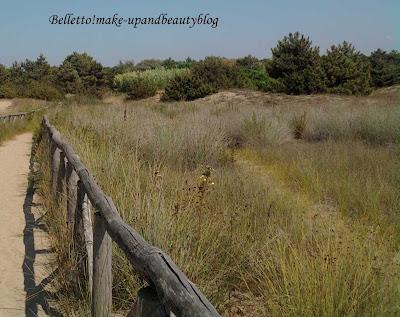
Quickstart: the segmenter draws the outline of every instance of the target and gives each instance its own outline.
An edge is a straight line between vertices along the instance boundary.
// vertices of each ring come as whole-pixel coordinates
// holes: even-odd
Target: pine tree
[[[0,85],[1,85],[7,82],[8,78],[8,71],[6,67],[4,65],[0,64]]]
[[[67,63],[70,63],[65,67],[68,69],[71,67],[76,71],[85,90],[89,93],[96,93],[96,90],[106,86],[107,79],[105,75],[103,66],[92,57],[85,53],[80,54],[80,53],[75,52],[67,57],[64,61],[62,67]]]
[[[48,75],[50,74],[50,70],[51,68],[49,64],[43,54],[41,54],[36,60],[36,61],[27,60],[23,63],[21,65],[27,77],[31,80],[40,81],[45,80]]]
[[[327,54],[322,57],[323,65],[326,76],[326,84],[328,91],[332,92],[363,95],[371,92],[371,86],[370,65],[367,58],[355,49],[351,43],[345,41],[338,45],[332,45],[330,49],[327,50]]]
[[[394,50],[388,53],[380,49],[375,50],[377,51],[372,52],[369,58],[371,65],[371,72],[372,82],[375,87],[379,87],[388,86],[400,83],[400,52]]]
[[[321,92],[325,90],[324,72],[321,66],[321,60],[319,54],[319,47],[312,47],[312,41],[307,37],[298,32],[290,33],[278,42],[277,46],[272,49],[272,59],[268,66],[268,71],[271,76],[281,81],[284,87],[284,92],[296,94]]]
[[[62,65],[59,68],[58,75],[58,79],[57,81],[59,85],[65,93],[70,93],[74,94],[79,93],[83,91],[83,85],[78,73],[71,63],[67,61],[64,61]]]

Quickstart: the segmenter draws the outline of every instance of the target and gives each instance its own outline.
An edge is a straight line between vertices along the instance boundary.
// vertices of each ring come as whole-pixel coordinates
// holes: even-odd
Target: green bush
[[[63,94],[55,87],[51,83],[39,81],[31,80],[25,86],[20,85],[16,85],[12,83],[8,83],[0,86],[0,98],[13,98],[17,97],[38,99],[51,101],[55,100],[59,100],[63,98]]]
[[[176,61],[171,58],[165,59],[167,60],[162,61],[162,66],[167,69],[184,68],[191,68],[196,62],[195,60],[189,57],[185,59],[187,60],[181,61]]]
[[[255,57],[250,55],[249,55],[242,58],[237,59],[236,62],[237,65],[243,68],[251,70],[261,70],[259,71],[265,70],[265,66],[262,61]]]
[[[136,63],[135,69],[143,71],[148,70],[162,68],[162,61],[158,59],[145,59],[143,60],[137,64]]]
[[[206,59],[198,63],[193,66],[192,70],[194,77],[198,78],[202,81],[212,86],[215,90],[231,88],[242,88],[247,87],[251,85],[251,83],[242,71],[240,67],[234,62],[226,59],[215,57],[207,57]]]
[[[8,99],[14,98],[18,96],[17,92],[14,86],[10,84],[5,84],[0,86],[0,98],[10,98]]]
[[[307,94],[325,91],[325,86],[324,73],[321,64],[321,60],[319,54],[319,47],[312,47],[312,41],[307,37],[297,32],[291,33],[278,42],[277,46],[272,49],[272,59],[268,64],[268,73],[274,78],[279,80],[284,86],[284,91],[291,94]]]
[[[356,50],[352,44],[344,42],[336,46],[334,45],[328,50],[326,55],[322,58],[324,70],[326,75],[326,84],[329,92],[363,95],[371,93],[371,88],[370,65],[366,57]]]
[[[129,88],[131,81],[135,81],[138,78],[144,78],[153,82],[158,89],[164,89],[168,82],[177,75],[187,73],[190,71],[187,69],[171,69],[159,68],[157,69],[152,69],[144,71],[135,71],[116,75],[114,79],[114,85],[118,91],[122,92],[126,92],[127,88]]]
[[[133,60],[130,60],[126,61],[119,61],[118,65],[114,66],[112,69],[115,75],[116,74],[122,74],[134,71],[135,69],[135,65]]]
[[[146,77],[142,77],[140,76],[132,79],[129,83],[125,88],[125,92],[128,94],[128,98],[131,99],[135,100],[136,99],[140,99],[150,97],[155,95],[157,91],[157,87],[153,81]]]
[[[251,82],[253,87],[259,90],[266,92],[278,92],[282,90],[282,86],[278,80],[272,78],[267,74],[265,70],[253,69],[248,69],[244,70],[246,75],[249,79]]]
[[[217,91],[215,88],[198,77],[197,77],[192,74],[185,74],[181,75],[178,75],[173,78],[166,87],[162,99],[164,101],[172,101],[189,100],[193,100],[204,97],[213,93]]]
[[[63,94],[56,88],[50,83],[37,81],[32,81],[25,87],[20,90],[20,95],[21,97],[25,97],[50,101],[59,100],[63,98]]]

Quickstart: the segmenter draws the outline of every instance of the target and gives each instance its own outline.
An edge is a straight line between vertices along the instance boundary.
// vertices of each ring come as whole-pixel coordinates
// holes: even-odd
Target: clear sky
[[[237,57],[250,54],[260,57],[268,57],[277,40],[290,32],[299,31],[309,36],[323,53],[330,45],[346,40],[352,42],[361,51],[367,53],[379,47],[386,50],[399,49],[400,9],[399,0],[306,0],[302,1],[276,0],[233,0],[227,1],[213,0],[56,0],[1,0],[0,23],[0,63],[10,65],[14,60],[34,59],[42,52],[52,64],[58,64],[72,51],[87,52],[104,64],[110,66],[121,60],[133,59],[137,62],[145,58],[169,58],[182,59],[190,56],[197,59],[210,55]],[[67,13],[85,15],[112,16],[115,12],[126,18],[135,17],[157,16],[162,13],[178,17],[195,16],[201,13],[206,13],[219,18],[219,24],[217,29],[206,26],[198,26],[190,29],[186,26],[141,26],[136,29],[126,25],[120,27],[93,25],[51,25],[48,18],[53,14],[63,15]]]

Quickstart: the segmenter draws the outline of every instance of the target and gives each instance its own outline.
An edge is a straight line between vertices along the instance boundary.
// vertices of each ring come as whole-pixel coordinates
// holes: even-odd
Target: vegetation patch
[[[50,113],[50,120],[63,134],[93,173],[98,183],[113,199],[122,217],[151,243],[166,251],[191,280],[195,282],[222,314],[228,315],[240,311],[243,315],[266,316],[362,316],[372,314],[383,316],[396,314],[398,305],[397,287],[399,279],[396,256],[398,252],[396,225],[397,187],[392,174],[398,158],[394,147],[398,124],[381,125],[381,119],[367,122],[368,118],[398,118],[395,91],[386,91],[375,96],[365,97],[335,96],[313,96],[309,97],[273,95],[265,102],[266,96],[233,98],[233,93],[224,99],[206,98],[198,101],[160,104],[148,100],[135,102],[135,106],[126,108],[85,101]],[[79,285],[73,277],[76,271],[76,265],[64,224],[56,221],[60,216],[47,195],[46,164],[40,164],[41,180],[40,190],[46,207],[54,211],[47,213],[47,221],[57,255],[56,263],[63,269],[63,299],[67,298],[69,312],[77,314],[71,301],[79,297],[81,309],[86,303],[85,285]],[[113,302],[115,310],[128,309],[142,284],[119,249],[113,249]],[[39,158],[39,163],[48,158],[45,143]],[[360,120],[364,132],[360,133],[355,120]]]

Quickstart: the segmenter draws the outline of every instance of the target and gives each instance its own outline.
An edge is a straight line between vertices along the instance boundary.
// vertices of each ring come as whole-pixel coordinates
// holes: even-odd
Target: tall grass
[[[51,120],[73,146],[90,169],[105,192],[113,198],[122,217],[149,241],[167,252],[225,316],[396,316],[399,312],[397,286],[399,281],[397,236],[393,222],[396,217],[395,202],[396,196],[391,174],[396,158],[391,137],[394,127],[383,129],[377,120],[370,126],[378,132],[360,134],[351,128],[344,134],[331,133],[327,138],[310,138],[305,136],[319,133],[318,115],[346,121],[349,112],[341,111],[349,107],[370,118],[393,111],[393,104],[379,108],[374,104],[355,105],[343,102],[337,106],[298,103],[294,96],[291,105],[278,100],[263,104],[260,98],[231,98],[220,101],[209,99],[193,103],[173,103],[164,105],[135,102],[129,107],[124,122],[124,109],[97,104],[71,106],[51,115]],[[125,309],[130,306],[141,283],[120,251],[114,248],[113,271],[114,275],[113,296],[115,309]],[[295,140],[291,124],[294,116],[305,112],[307,117],[307,129],[302,140]],[[47,220],[54,236],[54,243],[67,243],[64,233],[53,224],[53,218],[59,215],[49,213]],[[70,263],[73,272],[73,258],[66,254],[67,246],[58,247],[58,265]],[[41,164],[41,189],[45,205],[51,201],[46,194],[48,172]],[[205,180],[201,176],[206,169],[212,174]],[[245,149],[249,154],[238,156]]]
[[[308,140],[315,141],[329,139],[345,139],[354,138],[367,141],[367,142],[377,144],[394,143],[400,126],[400,113],[398,109],[394,109],[393,106],[382,105],[370,106],[344,109],[343,107],[336,107],[336,114],[333,108],[328,112],[323,109],[315,109],[309,113],[310,121],[310,126],[306,129],[304,137]]]
[[[187,69],[171,69],[157,68],[159,69],[154,69],[142,71],[137,71],[116,75],[114,79],[114,83],[118,90],[124,92],[131,82],[139,78],[147,80],[153,82],[158,89],[164,89],[170,79],[171,79],[177,75],[188,73],[190,71]]]
[[[36,116],[25,119],[16,119],[15,121],[9,122],[1,122],[0,120],[0,145],[4,142],[12,138],[16,135],[24,132],[36,130],[39,125],[39,121],[37,116]]]
[[[0,121],[0,144],[18,134],[29,131],[35,131],[38,127],[42,116],[45,111],[40,111],[22,119],[17,119],[14,121]],[[26,112],[31,111],[36,109],[40,109],[47,105],[45,101],[41,101],[28,99],[14,99],[12,107],[6,114],[0,114],[2,115],[13,114],[21,112]]]

